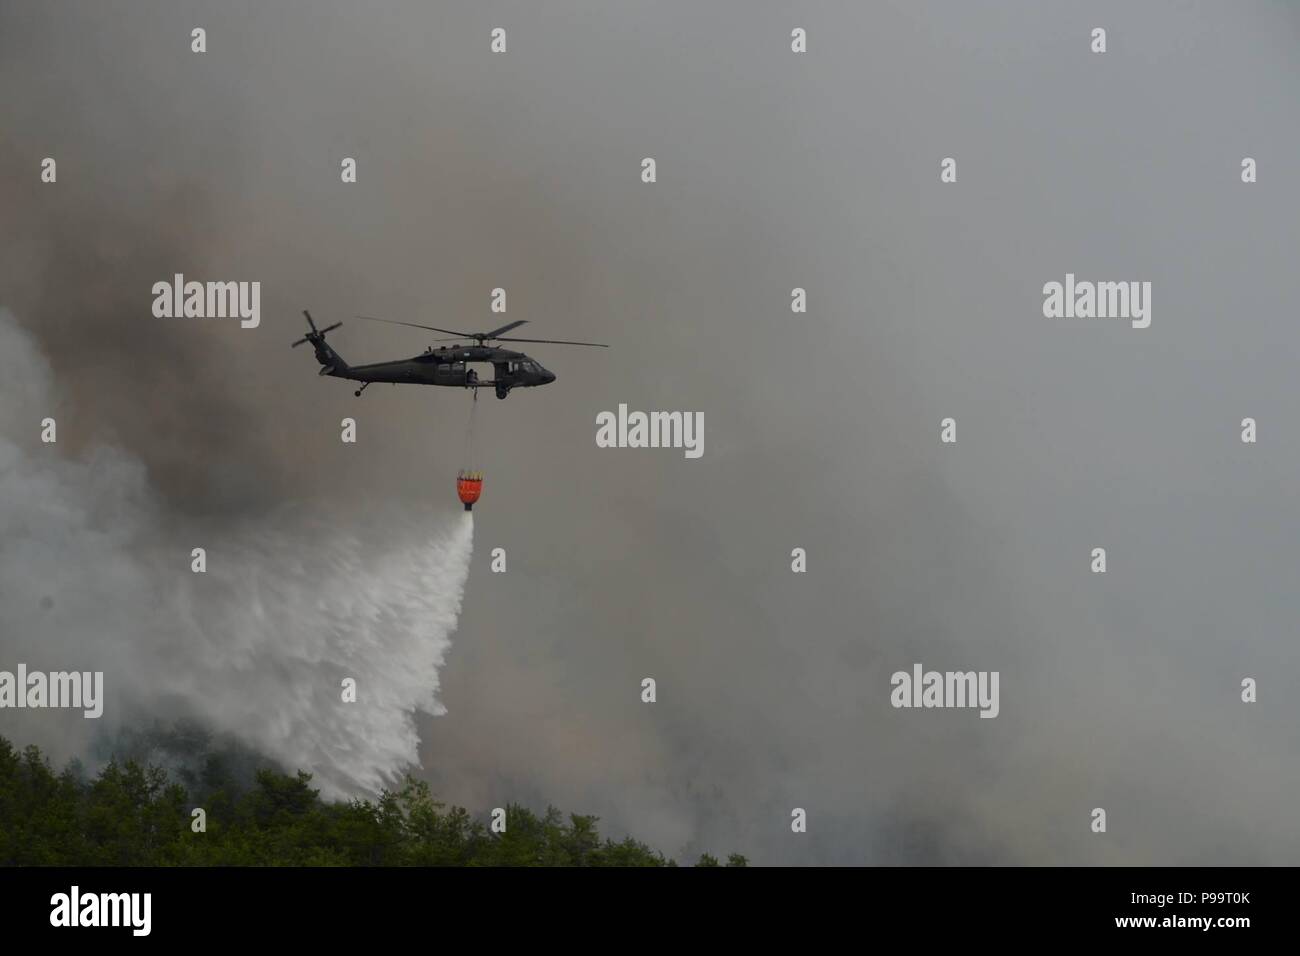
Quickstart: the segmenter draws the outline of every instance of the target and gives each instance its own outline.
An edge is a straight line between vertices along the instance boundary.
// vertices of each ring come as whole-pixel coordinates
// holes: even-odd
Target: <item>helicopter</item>
[[[472,339],[476,343],[427,348],[424,352],[411,358],[363,365],[349,365],[325,340],[326,333],[342,326],[340,322],[318,330],[308,311],[303,310],[310,330],[291,347],[311,342],[321,367],[319,374],[361,382],[354,395],[359,397],[368,386],[376,382],[399,384],[421,384],[475,389],[475,400],[480,387],[493,387],[498,399],[505,399],[514,388],[543,386],[556,381],[556,375],[524,353],[484,344],[489,341],[542,343],[598,347],[609,347],[599,343],[502,337],[504,333],[526,324],[527,320],[518,320],[487,332],[462,332],[407,322],[363,316],[357,318],[447,333],[454,338],[433,341]],[[480,379],[476,370],[467,367],[467,363],[490,363],[494,370],[494,379],[487,381]]]

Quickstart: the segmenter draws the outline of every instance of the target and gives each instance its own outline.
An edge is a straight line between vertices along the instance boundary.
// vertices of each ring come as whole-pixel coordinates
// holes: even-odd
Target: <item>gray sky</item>
[[[377,386],[359,400],[288,343],[301,333],[300,309],[345,325],[330,341],[352,363],[419,352],[424,334],[349,320],[357,312],[457,328],[494,326],[488,292],[501,285],[530,335],[611,342],[609,352],[536,346],[557,383],[477,408],[476,457],[487,474],[465,604],[439,679],[446,715],[421,719],[423,771],[443,797],[480,811],[513,800],[588,812],[675,855],[739,850],[761,863],[1297,863],[1297,643],[1297,294],[1287,256],[1296,246],[1300,15],[1286,3],[726,3],[709,3],[86,3],[0,5],[0,296],[50,359],[65,455],[108,441],[144,461],[169,529],[254,520],[287,502],[309,502],[345,529],[377,501],[451,514],[469,403],[460,392]],[[912,666],[1001,671],[1001,715],[891,709],[888,675]],[[149,287],[172,276],[262,281],[262,325],[153,319]],[[1043,318],[1041,286],[1065,277],[1152,282],[1153,325]],[[704,412],[705,455],[595,447],[595,414],[619,406]],[[359,419],[358,445],[337,440],[343,415]],[[1259,704],[1239,702],[1244,676],[1260,679]],[[1092,27],[1108,28],[1109,53],[1088,52]],[[790,313],[791,287],[808,288],[809,313]],[[489,30],[508,30],[508,54],[489,54]],[[1107,547],[1108,574],[1089,574],[1089,552]],[[1241,157],[1258,159],[1260,182],[1240,183]],[[808,809],[809,833],[790,833],[790,808]],[[1244,416],[1259,419],[1259,444],[1239,442]],[[42,157],[58,159],[58,184],[39,183]],[[1090,809],[1108,810],[1109,833],[1089,833]],[[792,27],[808,29],[809,53],[789,52]],[[489,573],[491,548],[507,549],[509,573]],[[658,704],[639,702],[642,677],[658,679]],[[937,440],[944,416],[959,422],[955,447]],[[358,183],[339,183],[342,157],[358,159]],[[958,160],[957,184],[939,184],[942,157]],[[639,182],[643,156],[657,158],[659,182]],[[208,53],[190,53],[192,27],[207,28]],[[794,546],[808,549],[808,574],[789,571]]]

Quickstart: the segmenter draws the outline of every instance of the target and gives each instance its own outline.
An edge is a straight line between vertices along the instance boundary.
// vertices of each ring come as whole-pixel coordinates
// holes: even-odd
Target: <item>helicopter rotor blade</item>
[[[527,323],[528,320],[518,320],[485,333],[481,333],[477,336],[486,339],[495,339],[499,338],[500,334]]]
[[[320,330],[320,334],[324,334],[337,328],[341,327],[342,323],[338,322],[324,329]]]
[[[525,324],[528,320],[519,320],[488,332],[473,333],[396,320],[383,319],[378,317],[357,315],[360,319],[417,328],[445,333],[453,337],[448,339],[438,339],[434,341],[451,341],[459,339],[473,339],[482,342],[486,340],[547,344],[560,344],[609,348],[607,344],[576,341],[502,337],[499,333]]]
[[[549,340],[525,338],[507,338],[498,338],[497,341],[551,344],[560,344],[582,346],[600,347],[609,348],[608,344],[560,340]]]
[[[446,333],[462,338],[476,338],[477,336],[473,333],[468,333],[414,323],[392,320],[369,316],[358,315],[356,318],[367,320],[418,328]]]

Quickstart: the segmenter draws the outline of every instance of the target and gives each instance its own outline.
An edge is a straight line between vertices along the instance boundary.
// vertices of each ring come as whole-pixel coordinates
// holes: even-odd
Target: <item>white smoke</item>
[[[4,710],[3,733],[18,743],[35,742],[59,758],[75,757],[97,732],[154,718],[193,717],[215,731],[228,732],[290,769],[308,770],[327,797],[375,792],[419,760],[414,712],[440,713],[437,676],[457,623],[472,552],[472,517],[381,511],[340,528],[327,508],[296,504],[241,526],[197,528],[170,515],[151,489],[144,466],[121,450],[105,445],[74,455],[65,451],[76,422],[58,419],[48,365],[31,339],[0,309],[0,667],[105,672],[105,717],[96,722],[67,711]],[[57,419],[58,443],[40,442],[41,420]],[[192,548],[206,550],[206,573],[192,572]],[[356,681],[356,703],[345,702],[343,682]]]

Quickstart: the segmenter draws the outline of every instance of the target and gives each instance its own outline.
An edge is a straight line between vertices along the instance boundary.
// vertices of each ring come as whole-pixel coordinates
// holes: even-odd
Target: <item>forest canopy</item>
[[[562,813],[552,806],[541,815],[515,803],[505,806],[506,832],[498,833],[461,807],[449,807],[433,798],[427,783],[408,776],[397,791],[383,791],[376,800],[324,801],[304,771],[291,775],[269,766],[247,767],[219,752],[206,752],[198,767],[166,767],[115,754],[93,778],[76,761],[58,773],[35,745],[18,750],[0,736],[0,866],[677,866],[676,862],[629,836],[621,841],[600,837],[597,817]],[[746,858],[732,853],[726,866],[746,866]],[[695,865],[716,866],[720,863],[706,852]],[[203,810],[201,833],[195,810]]]

